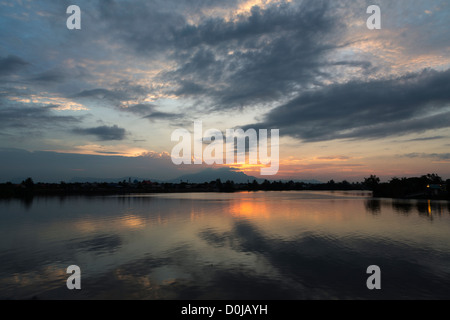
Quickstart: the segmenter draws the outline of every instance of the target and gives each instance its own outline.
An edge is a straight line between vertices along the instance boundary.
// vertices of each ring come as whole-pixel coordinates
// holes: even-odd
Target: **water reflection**
[[[446,201],[418,200],[390,199],[367,199],[364,203],[367,212],[374,214],[378,214],[382,212],[381,207],[391,205],[395,213],[398,213],[407,216],[415,213],[421,216],[432,220],[435,215],[440,216],[444,214],[450,214],[450,202]]]
[[[395,211],[396,212],[401,214],[408,215],[412,212],[414,208],[414,203],[413,205],[412,201],[392,200],[392,206]]]
[[[356,299],[383,298],[387,299],[450,298],[450,204],[445,202],[405,200],[374,199],[366,194],[328,192],[246,192],[231,194],[198,194],[142,195],[115,197],[36,198],[26,207],[18,200],[0,201],[0,298],[5,299],[80,299]],[[66,267],[73,264],[80,265],[83,277],[83,291],[70,293],[65,287]],[[383,291],[369,292],[365,287],[367,266],[377,264],[383,270]]]
[[[82,239],[77,239],[69,240],[67,246],[67,250],[76,250],[83,251],[92,252],[97,255],[102,254],[109,253],[113,253],[117,251],[121,247],[122,243],[122,239],[117,235],[111,235],[106,234],[102,235],[97,235],[91,238],[86,240]]]
[[[375,215],[379,214],[381,211],[381,201],[378,199],[369,199],[365,201],[365,205],[366,211]]]

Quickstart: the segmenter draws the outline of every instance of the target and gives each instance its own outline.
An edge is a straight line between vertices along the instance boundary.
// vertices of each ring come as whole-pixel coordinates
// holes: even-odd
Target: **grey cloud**
[[[31,78],[32,81],[43,82],[45,83],[50,82],[60,82],[66,79],[67,75],[62,72],[58,70],[50,70],[45,72],[44,72],[37,75]]]
[[[116,92],[109,90],[100,88],[96,88],[98,89],[85,90],[73,96],[75,98],[89,98],[98,99],[117,100],[121,100],[126,99],[126,96],[118,92]]]
[[[84,129],[80,128],[73,129],[73,132],[80,135],[91,135],[95,136],[100,140],[104,141],[117,140],[124,140],[126,136],[126,130],[117,126],[118,125],[113,125],[115,126],[101,126],[92,128],[88,128]]]
[[[121,81],[113,85],[114,89],[96,88],[94,89],[84,90],[76,94],[70,96],[70,98],[83,100],[84,99],[103,102],[122,111],[128,111],[130,112],[142,110],[145,108],[152,108],[152,104],[136,104],[135,107],[127,108],[123,103],[130,101],[139,101],[145,98],[151,90],[151,88],[147,88],[124,81]]]
[[[34,128],[36,129],[53,127],[58,126],[66,126],[64,125],[79,123],[83,117],[65,116],[61,116],[55,115],[52,111],[57,105],[37,106],[31,107],[27,106],[17,105],[4,107],[0,103],[0,124],[1,128],[27,129]]]
[[[172,80],[179,85],[175,93],[189,96],[210,98],[218,109],[240,107],[262,103],[269,103],[285,96],[293,91],[316,82],[318,77],[323,75],[321,68],[326,62],[325,55],[337,46],[338,36],[332,37],[334,28],[338,23],[336,18],[327,14],[327,1],[306,1],[299,6],[287,4],[276,6],[269,6],[266,10],[254,7],[250,16],[241,18],[235,22],[226,21],[222,19],[210,19],[197,26],[188,25],[176,33],[176,39],[180,39],[179,50],[174,58],[178,61],[179,68],[166,74],[166,80]],[[367,68],[367,64],[355,64]]]
[[[130,111],[128,112],[138,111],[139,108],[134,108],[128,109],[122,105],[126,101],[132,100],[134,98],[126,90],[122,89],[112,90],[101,88],[95,88],[97,89],[84,90],[76,94],[68,97],[72,99],[80,101],[84,103],[85,101],[99,103],[107,107],[111,107],[117,109],[121,111]]]
[[[129,2],[124,1],[106,0],[97,1],[98,21],[103,23],[98,27],[103,27],[113,38],[126,43],[138,52],[145,54],[151,53],[156,54],[165,54],[160,50],[173,49],[173,47],[182,45],[184,37],[178,38],[177,35],[188,24],[186,17],[192,14],[197,14],[201,13],[203,9],[217,8],[221,9],[234,7],[238,3],[243,2],[240,0],[217,0],[211,1],[197,0],[181,1],[175,0],[133,1],[131,6]]]
[[[211,88],[204,87],[204,86],[193,81],[179,80],[181,81],[178,82],[179,88],[171,92],[178,96],[194,96],[204,94],[211,90]]]
[[[180,115],[179,114],[169,113],[156,111],[144,117],[145,118],[151,120],[151,121],[156,120],[165,120],[176,119],[180,117]]]
[[[431,130],[450,127],[450,113],[448,109],[450,102],[450,70],[440,72],[432,70],[426,70],[394,79],[373,80],[368,82],[353,81],[343,84],[332,85],[299,95],[298,97],[266,114],[263,122],[248,127],[279,128],[280,134],[287,135],[306,141],[321,141],[339,139],[374,138],[403,135],[409,133],[419,133]]]
[[[143,115],[147,115],[152,112],[155,108],[155,106],[151,104],[137,104],[132,106],[124,107],[120,108],[121,111],[127,112],[135,114],[145,116]]]
[[[157,110],[157,106],[152,104],[138,104],[125,107],[120,107],[119,110],[142,116],[143,119],[147,119],[151,121],[160,120],[170,120],[180,118],[181,116],[180,114],[170,113],[159,111]]]
[[[424,158],[440,160],[447,161],[445,160],[450,160],[450,153],[411,153],[407,154],[401,155],[402,157],[413,158]]]
[[[28,65],[29,65],[29,63],[18,57],[13,55],[10,55],[5,58],[0,58],[0,76],[12,74],[13,73]]]
[[[355,67],[362,67],[360,68],[368,69],[372,67],[372,63],[369,61],[340,61],[332,63],[334,65],[344,65]]]
[[[82,80],[91,76],[89,72],[86,68],[79,66],[72,68],[68,68],[63,66],[59,66],[37,74],[26,79],[32,84],[34,83],[46,85],[52,83],[60,84],[67,81],[78,81]]]
[[[445,153],[447,154],[438,154],[437,157],[441,160],[450,160],[450,153]]]
[[[329,1],[315,0],[297,1],[286,3],[269,4],[265,8],[253,7],[250,15],[243,15],[232,21],[201,14],[204,9],[221,9],[234,8],[243,1],[227,1],[223,0],[209,1],[194,0],[186,1],[133,1],[132,5],[126,2],[105,0],[93,3],[88,19],[96,18],[97,24],[95,34],[102,32],[114,43],[124,43],[123,49],[126,53],[137,54],[144,59],[149,57],[153,60],[170,62],[175,67],[169,71],[162,72],[155,78],[155,82],[169,84],[156,94],[175,95],[192,99],[199,109],[216,109],[241,108],[258,104],[273,104],[310,85],[320,83],[320,78],[325,76],[323,66],[330,65],[360,68],[367,71],[373,67],[367,61],[342,61],[328,62],[326,57],[330,51],[340,46],[339,40],[345,31],[338,15],[334,15]],[[93,99],[110,104],[115,108],[122,107],[122,102],[133,100],[138,104],[154,89],[150,87],[133,88],[131,83],[119,83],[105,88],[94,88],[82,91],[72,97],[76,99]],[[57,81],[58,75],[48,72],[38,76],[36,80]],[[174,116],[154,113],[153,117],[166,118]],[[190,21],[192,13],[199,17],[195,24]]]
[[[302,30],[305,35],[309,33],[319,33],[330,27],[334,24],[333,19],[325,16],[326,12],[329,7],[327,1],[315,1],[307,0],[300,4],[293,4],[271,5],[264,9],[256,6],[251,9],[251,15],[247,17],[242,15],[237,21],[227,21],[221,18],[210,18],[204,21],[198,26],[187,25],[183,28],[177,29],[177,36],[186,40],[179,45],[191,48],[203,44],[213,45],[222,44],[232,44],[233,41],[238,41],[245,45],[251,45],[255,46],[262,43],[260,36],[272,35],[276,35],[280,33],[293,31],[295,34]],[[298,41],[304,41],[306,37],[300,37]]]
[[[352,132],[340,134],[340,138],[381,138],[390,136],[401,135],[412,133],[423,133],[432,130],[450,127],[450,112],[446,112],[437,115],[415,118],[398,120],[397,122],[381,123],[375,124],[365,128],[355,128]]]
[[[340,66],[354,68],[358,68],[360,69],[362,74],[367,75],[373,74],[379,70],[379,67],[374,66],[371,61],[360,61],[354,60],[356,61],[339,61],[331,63],[328,63],[325,65],[330,66]]]
[[[250,16],[243,15],[231,21],[216,17],[201,17],[197,24],[188,23],[186,11],[172,7],[173,1],[136,2],[131,6],[117,1],[103,1],[99,10],[99,18],[103,26],[108,29],[111,37],[125,43],[143,57],[151,55],[155,59],[169,60],[177,67],[159,75],[158,80],[173,84],[165,93],[196,99],[204,107],[212,107],[216,109],[237,108],[262,103],[272,103],[302,88],[319,82],[318,78],[325,76],[321,68],[327,64],[326,55],[332,50],[339,47],[340,35],[346,31],[336,32],[337,26],[342,26],[338,16],[332,15],[329,1],[306,0],[301,2],[274,4],[269,5],[265,8],[253,7]],[[186,7],[199,6],[198,13],[204,8],[213,4],[201,1],[190,1]],[[370,63],[346,61],[341,63],[352,67],[369,68]],[[219,9],[232,5],[228,2],[215,1]]]
[[[446,138],[445,136],[434,136],[432,137],[428,137],[418,138],[406,140],[408,142],[425,141],[438,140]]]
[[[138,86],[133,86],[128,83],[120,83],[122,89],[113,90],[101,89],[85,90],[72,97],[77,98],[81,98],[92,99],[105,102],[110,104],[118,110],[124,112],[126,112],[141,116],[143,118],[151,121],[158,120],[170,120],[179,118],[181,115],[173,113],[162,112],[157,110],[157,106],[153,104],[144,104],[140,103],[127,106],[123,104],[124,101],[131,100],[138,100],[144,96],[145,96],[145,88]],[[121,139],[105,139],[108,140],[123,140]]]
[[[363,1],[298,1],[269,4],[264,8],[254,7],[249,15],[243,15],[232,20],[211,16],[202,16],[202,10],[208,8],[233,8],[242,1],[193,1],[137,1],[131,6],[124,2],[102,0],[99,4],[99,22],[115,41],[123,42],[141,56],[170,61],[175,68],[159,75],[158,80],[172,84],[165,93],[193,99],[203,107],[218,109],[236,108],[262,104],[272,105],[288,98],[300,91],[315,85],[323,86],[323,79],[333,82],[332,68],[360,68],[364,77],[379,68],[363,55],[353,61],[347,58],[342,61],[328,60],[334,49],[342,49],[349,40],[345,33],[350,30],[345,23],[349,20],[366,18],[365,10],[368,5]],[[191,13],[196,13],[199,18],[194,24],[189,19]]]
[[[171,10],[170,6],[175,3],[165,3],[165,1],[135,1],[132,6],[126,2],[121,2],[110,0],[104,0],[98,2],[99,18],[105,23],[105,27],[115,38],[132,45],[133,48],[139,52],[158,52],[161,48],[168,47],[173,40],[172,32],[175,27],[179,25],[184,25],[186,22],[183,16],[175,10]]]

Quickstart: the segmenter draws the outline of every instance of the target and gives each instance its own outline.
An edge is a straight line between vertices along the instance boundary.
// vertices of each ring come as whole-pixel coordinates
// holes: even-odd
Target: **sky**
[[[436,173],[450,179],[450,5],[449,1],[383,0],[376,1],[324,0],[169,0],[10,1],[0,0],[0,182],[31,177],[35,180],[53,182],[79,177],[117,178],[128,176],[159,179],[168,179],[205,169],[206,165],[173,165],[170,154],[176,143],[171,140],[172,131],[182,128],[193,132],[195,121],[203,121],[203,129],[279,129],[279,172],[269,179],[303,179],[360,181],[373,173],[385,180],[394,177],[405,177]],[[75,4],[81,8],[81,30],[68,30],[66,8]],[[369,30],[366,24],[370,4],[381,8],[381,29]],[[239,164],[227,167],[259,177],[261,165]]]

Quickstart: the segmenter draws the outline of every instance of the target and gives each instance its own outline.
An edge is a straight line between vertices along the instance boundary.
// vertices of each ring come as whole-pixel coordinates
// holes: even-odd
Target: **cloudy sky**
[[[176,143],[171,141],[171,133],[179,127],[193,131],[193,121],[202,120],[204,129],[252,128],[280,130],[280,170],[275,179],[359,180],[373,173],[383,178],[421,175],[433,172],[450,179],[450,5],[449,1],[383,0],[373,1],[321,0],[118,0],[60,1],[0,0],[0,182],[30,176],[42,181],[68,180],[73,177],[114,177],[135,176],[161,179],[174,177],[200,169],[199,165],[178,167],[172,164],[169,154]],[[366,25],[368,5],[380,5],[382,30],[369,30]],[[81,9],[81,30],[67,30],[68,5],[78,5]],[[258,175],[259,166],[233,166],[247,174]]]

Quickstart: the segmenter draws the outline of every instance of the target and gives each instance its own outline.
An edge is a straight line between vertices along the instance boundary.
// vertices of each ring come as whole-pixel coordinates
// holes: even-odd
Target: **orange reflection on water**
[[[141,228],[145,227],[146,223],[146,221],[142,218],[135,215],[128,215],[121,219],[121,221],[123,226],[134,229]]]
[[[81,233],[91,233],[96,231],[100,228],[99,224],[94,221],[86,220],[79,220],[71,223],[72,227],[79,231]]]
[[[240,200],[233,201],[230,203],[230,207],[229,211],[233,217],[257,218],[265,218],[267,219],[271,216],[268,204],[264,201],[256,201],[253,199],[242,199]]]

